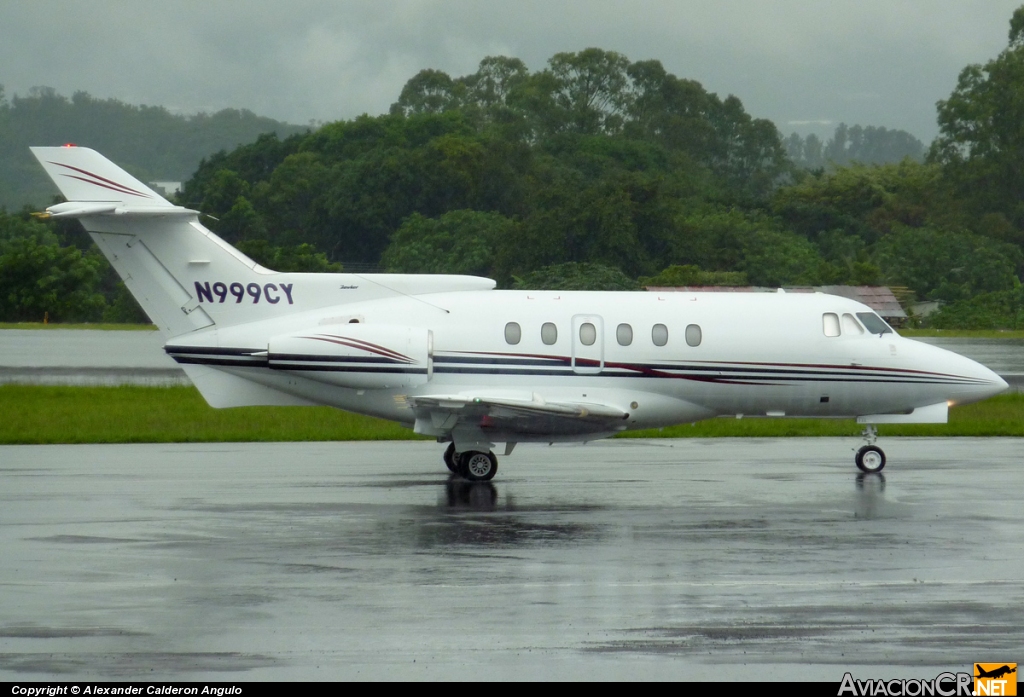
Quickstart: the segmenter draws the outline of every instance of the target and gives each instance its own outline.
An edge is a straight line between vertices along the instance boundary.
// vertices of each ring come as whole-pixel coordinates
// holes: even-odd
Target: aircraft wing
[[[589,402],[548,402],[534,394],[531,399],[483,395],[436,395],[410,396],[405,399],[416,415],[416,431],[430,435],[445,435],[456,428],[478,428],[512,434],[532,435],[600,433],[624,429],[629,413],[611,405]]]

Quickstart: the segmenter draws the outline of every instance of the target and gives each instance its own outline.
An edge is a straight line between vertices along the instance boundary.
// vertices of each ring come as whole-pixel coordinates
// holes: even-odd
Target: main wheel
[[[884,453],[881,448],[873,445],[866,445],[858,450],[855,459],[856,464],[859,469],[866,473],[876,473],[881,471],[884,467],[886,463],[886,458]]]
[[[468,451],[460,455],[459,469],[461,474],[471,481],[488,481],[492,479],[496,473],[498,465],[496,456],[492,452]]]
[[[458,468],[456,462],[455,448],[454,443],[450,443],[443,455],[444,463],[451,472],[457,472]]]

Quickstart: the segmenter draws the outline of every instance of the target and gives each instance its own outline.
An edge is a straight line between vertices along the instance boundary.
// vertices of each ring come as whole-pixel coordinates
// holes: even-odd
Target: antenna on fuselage
[[[403,296],[416,300],[429,306],[442,311],[450,315],[450,311],[437,305],[430,303],[415,295],[412,295],[404,292],[380,282],[359,274],[350,274],[352,275],[375,284],[381,287]]]

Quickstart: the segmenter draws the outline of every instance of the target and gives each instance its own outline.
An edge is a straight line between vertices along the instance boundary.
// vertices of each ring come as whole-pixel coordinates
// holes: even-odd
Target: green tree
[[[95,290],[100,278],[100,272],[105,262],[95,254],[84,255],[75,247],[61,247],[55,243],[40,242],[34,235],[8,239],[0,243],[0,317],[5,321],[42,321],[47,314],[52,321],[92,321],[100,318],[106,303],[103,296]]]
[[[460,79],[466,88],[465,103],[466,107],[473,107],[482,118],[490,121],[507,122],[515,119],[518,115],[511,102],[513,94],[528,79],[529,71],[520,59],[501,56],[488,56],[482,60],[476,73]]]
[[[573,132],[587,134],[619,132],[623,123],[623,115],[628,109],[628,59],[620,54],[595,48],[589,48],[576,53],[558,53],[548,61],[548,72],[553,79],[550,83],[553,89],[551,96],[553,102],[561,113],[563,127]]]
[[[565,264],[550,265],[514,278],[514,288],[524,290],[585,290],[618,291],[640,290],[639,284],[615,268],[599,264],[570,262]]]
[[[390,113],[397,115],[408,116],[414,114],[437,114],[461,107],[465,88],[463,84],[454,80],[446,72],[430,69],[423,69],[406,83],[401,92],[398,101],[391,106]]]
[[[1024,204],[1020,196],[1024,183],[1024,170],[1020,167],[1024,157],[1024,77],[1024,41],[1021,36],[1024,25],[1024,6],[1014,11],[1010,23],[1009,46],[985,65],[971,64],[960,73],[956,87],[949,98],[938,103],[939,135],[933,143],[929,155],[932,160],[941,164],[945,172],[975,213],[1002,212],[1018,229],[1024,226]]]
[[[394,234],[388,247],[383,254],[381,263],[387,271],[403,273],[447,273],[452,274],[493,275],[496,249],[505,239],[513,239],[516,234],[516,223],[500,214],[456,209],[433,219],[414,213],[406,219]]]
[[[673,287],[698,286],[745,286],[749,284],[745,273],[732,271],[705,271],[694,265],[671,265],[654,276],[640,278],[639,282],[642,286]]]
[[[911,288],[920,298],[954,301],[968,298],[978,293],[1007,290],[1014,286],[1016,270],[1023,259],[1019,248],[965,232],[955,232],[927,227],[917,228],[899,227],[878,244],[877,255],[882,270],[888,281]]]
[[[754,285],[773,287],[780,287],[786,285],[813,285],[819,282],[822,260],[816,248],[806,240],[794,234],[770,230],[758,230],[743,240],[743,259],[739,266]]]
[[[1024,328],[1024,290],[1018,281],[1013,289],[978,294],[972,298],[944,305],[936,312],[928,317],[926,323],[928,327],[947,329],[1017,329]]]
[[[263,266],[274,271],[283,272],[336,273],[343,271],[341,264],[330,261],[324,253],[320,252],[311,244],[303,243],[293,246],[273,246],[265,239],[253,239],[240,241],[237,246],[239,250]]]

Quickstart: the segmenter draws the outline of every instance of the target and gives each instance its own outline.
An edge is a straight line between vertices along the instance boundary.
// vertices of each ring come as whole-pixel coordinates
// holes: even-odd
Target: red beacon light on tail
[[[77,145],[73,143],[66,143],[61,147],[70,148],[77,147]]]

